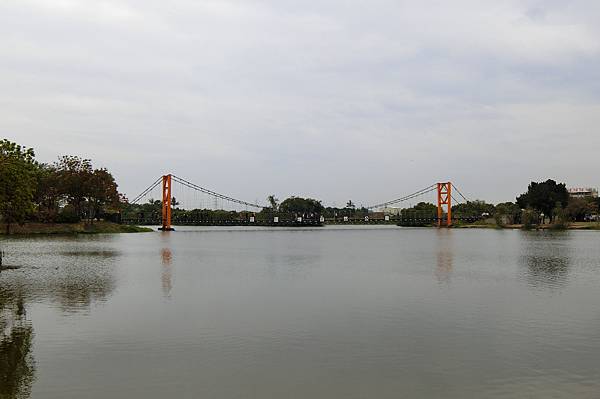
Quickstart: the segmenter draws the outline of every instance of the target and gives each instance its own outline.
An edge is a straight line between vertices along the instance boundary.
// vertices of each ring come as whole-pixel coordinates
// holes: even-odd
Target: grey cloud
[[[471,196],[493,201],[510,200],[532,179],[556,177],[574,185],[598,185],[596,149],[600,143],[594,128],[599,122],[600,7],[596,2],[522,1],[491,2],[293,1],[98,1],[33,1],[5,1],[0,6],[0,130],[2,136],[36,147],[41,158],[48,161],[63,153],[79,153],[114,171],[123,190],[132,197],[164,171],[174,171],[200,184],[246,199],[263,198],[267,195],[309,194],[339,204],[350,198],[359,203],[379,202],[422,187],[440,179],[455,179]]]

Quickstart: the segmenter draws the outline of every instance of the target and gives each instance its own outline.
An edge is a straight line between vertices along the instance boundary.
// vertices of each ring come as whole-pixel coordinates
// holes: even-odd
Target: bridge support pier
[[[162,227],[158,230],[167,231],[172,231],[174,230],[171,225],[171,201],[172,197],[171,188],[172,183],[171,174],[162,176]]]
[[[438,202],[437,207],[438,227],[443,227],[441,226],[450,227],[452,224],[452,183],[450,182],[443,183],[437,183],[437,194]],[[443,220],[444,214],[444,210],[446,210],[446,221]]]

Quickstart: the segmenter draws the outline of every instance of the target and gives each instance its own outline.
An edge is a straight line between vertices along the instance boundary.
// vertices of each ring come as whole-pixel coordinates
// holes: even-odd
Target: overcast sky
[[[177,0],[84,1],[64,0],[0,0],[0,136],[34,148],[40,160],[51,163],[61,154],[78,154],[112,170],[123,192],[132,198],[163,173],[171,172],[215,191],[253,201],[272,193],[282,199],[291,194],[312,196],[341,206],[348,199],[363,205],[395,198],[442,180],[453,180],[467,196],[495,202],[514,199],[533,180],[554,178],[573,186],[600,186],[600,1],[437,1]]]

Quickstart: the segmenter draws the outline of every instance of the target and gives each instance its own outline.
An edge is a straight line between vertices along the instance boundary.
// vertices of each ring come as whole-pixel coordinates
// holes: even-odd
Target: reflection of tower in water
[[[452,231],[447,229],[437,229],[437,266],[435,271],[435,275],[439,282],[449,282],[453,269],[453,256],[452,235]]]
[[[162,264],[163,268],[161,277],[163,294],[166,297],[170,297],[171,292],[172,288],[172,251],[168,248],[163,248],[161,251],[161,256]]]

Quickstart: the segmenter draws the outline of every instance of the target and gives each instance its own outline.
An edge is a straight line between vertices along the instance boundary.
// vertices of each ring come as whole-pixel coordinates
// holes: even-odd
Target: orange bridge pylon
[[[437,208],[438,224],[438,228],[443,226],[450,227],[452,224],[452,182],[446,182],[444,183],[437,183],[437,195],[438,201]],[[444,212],[446,210],[446,221],[443,220]]]
[[[171,190],[172,178],[171,174],[162,176],[162,227],[158,230],[167,231],[172,231],[174,230],[171,225],[171,201],[172,197]]]

